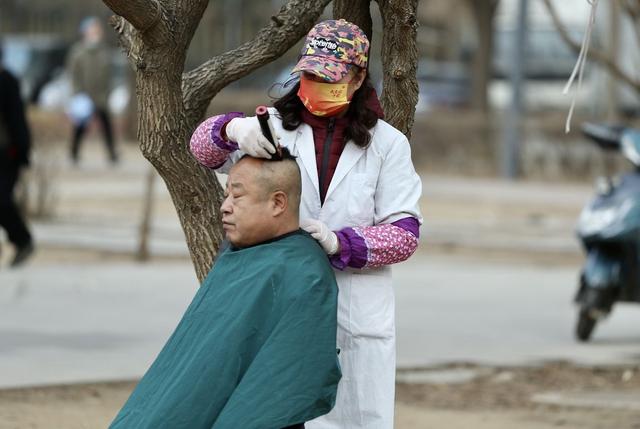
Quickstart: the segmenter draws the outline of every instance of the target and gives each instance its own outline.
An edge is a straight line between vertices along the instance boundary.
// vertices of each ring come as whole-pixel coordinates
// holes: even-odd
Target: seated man
[[[222,206],[223,224],[230,246],[222,252],[172,335],[113,422],[110,428],[197,429],[278,429],[288,427],[302,428],[304,422],[329,412],[334,404],[340,374],[336,352],[337,284],[327,258],[316,241],[298,227],[298,214],[301,190],[300,173],[293,157],[284,149],[283,160],[275,161],[245,157],[231,169]]]

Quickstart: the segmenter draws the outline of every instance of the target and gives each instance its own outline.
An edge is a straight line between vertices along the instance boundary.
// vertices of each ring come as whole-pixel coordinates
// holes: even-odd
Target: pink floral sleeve
[[[237,143],[225,140],[222,136],[221,132],[223,127],[232,119],[236,117],[243,117],[244,114],[237,112],[231,112],[226,114],[214,116],[207,119],[197,127],[192,136],[190,142],[190,150],[199,163],[210,168],[216,169],[224,164],[228,158],[230,154],[238,149]]]
[[[345,228],[336,232],[341,246],[340,253],[331,257],[331,262],[334,267],[341,270],[347,267],[366,269],[402,262],[410,257],[415,251],[418,245],[419,229],[419,221],[411,216],[390,224],[361,227]]]

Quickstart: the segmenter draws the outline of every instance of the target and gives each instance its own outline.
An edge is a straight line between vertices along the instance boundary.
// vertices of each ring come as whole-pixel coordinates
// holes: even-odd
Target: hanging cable
[[[591,6],[589,21],[583,38],[580,52],[572,73],[568,81],[563,90],[563,94],[567,95],[577,75],[578,77],[578,85],[576,91],[574,91],[569,111],[565,125],[565,133],[569,133],[571,121],[572,118],[577,96],[580,91],[582,84],[583,74],[590,42],[591,35],[595,22],[595,16],[598,3],[599,0],[586,0]]]

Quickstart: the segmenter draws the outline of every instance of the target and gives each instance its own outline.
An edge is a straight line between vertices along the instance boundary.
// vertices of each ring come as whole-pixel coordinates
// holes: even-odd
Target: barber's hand
[[[241,151],[253,157],[266,158],[271,158],[271,154],[275,153],[275,148],[262,133],[257,117],[246,117],[244,118],[233,118],[226,126],[226,134],[229,140],[237,143]]]
[[[339,250],[339,241],[336,234],[330,230],[327,225],[320,221],[312,219],[304,219],[300,221],[300,227],[311,235],[318,242],[328,255],[335,255]]]

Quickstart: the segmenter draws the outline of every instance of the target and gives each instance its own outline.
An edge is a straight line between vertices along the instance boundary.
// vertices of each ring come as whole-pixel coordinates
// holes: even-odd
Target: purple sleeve
[[[233,142],[225,140],[222,136],[221,132],[224,126],[232,119],[238,117],[244,117],[244,114],[240,112],[231,112],[226,114],[214,116],[207,119],[197,127],[192,136],[190,142],[190,150],[199,163],[210,168],[217,168],[223,165],[226,161],[231,153],[238,149],[238,145]]]
[[[341,250],[339,254],[333,255],[330,259],[332,265],[336,268],[342,270],[348,267],[362,269],[379,267],[404,261],[410,257],[417,248],[419,233],[419,223],[417,219],[412,217],[407,217],[393,223],[364,227],[348,227],[336,232],[340,244]]]
[[[419,238],[419,229],[420,225],[418,220],[413,217],[407,217],[392,223],[394,225],[405,230],[406,231],[411,233],[417,238]]]

